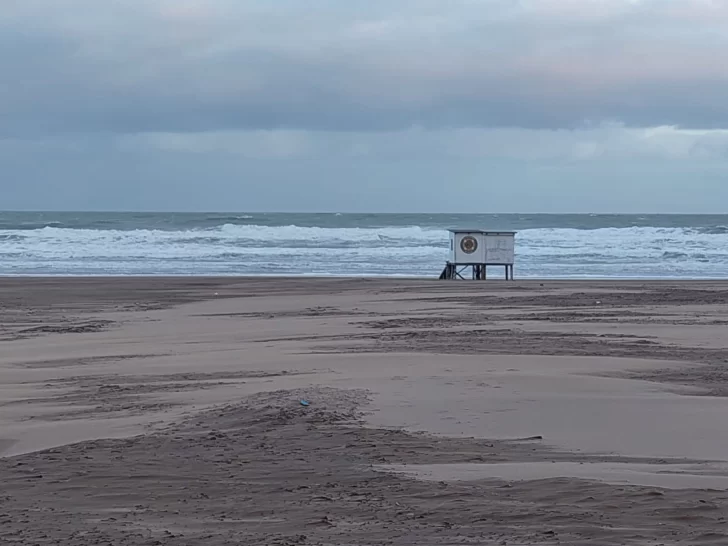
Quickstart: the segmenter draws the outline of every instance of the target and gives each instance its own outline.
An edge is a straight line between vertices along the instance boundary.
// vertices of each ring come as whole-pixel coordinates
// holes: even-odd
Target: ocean
[[[448,227],[480,227],[484,229],[516,231],[516,278],[665,278],[680,279],[723,278],[728,276],[728,215],[483,214],[479,215],[433,214],[148,213],[0,212],[0,275],[285,275],[398,276],[438,277],[448,255]]]

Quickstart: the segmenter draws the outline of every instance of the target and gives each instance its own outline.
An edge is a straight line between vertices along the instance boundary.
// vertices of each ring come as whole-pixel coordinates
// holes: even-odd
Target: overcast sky
[[[724,212],[728,204],[728,0],[0,0],[0,209],[212,210],[446,212]]]

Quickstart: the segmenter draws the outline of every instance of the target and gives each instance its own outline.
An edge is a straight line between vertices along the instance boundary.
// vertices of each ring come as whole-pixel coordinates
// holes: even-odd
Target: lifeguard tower
[[[503,266],[505,270],[505,280],[513,280],[513,274],[515,250],[515,238],[516,232],[508,231],[489,231],[477,229],[449,229],[450,239],[450,251],[449,258],[443,271],[440,276],[440,280],[463,280],[469,277],[475,280],[486,280],[486,266]],[[469,269],[469,275],[463,275]]]

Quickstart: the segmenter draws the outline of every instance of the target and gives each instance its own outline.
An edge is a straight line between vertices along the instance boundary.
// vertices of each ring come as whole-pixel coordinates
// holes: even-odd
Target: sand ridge
[[[381,465],[437,465],[497,461],[556,461],[615,460],[554,452],[541,448],[538,439],[503,442],[466,438],[433,438],[400,431],[362,427],[356,418],[366,392],[310,388],[253,395],[241,403],[217,408],[156,433],[120,440],[96,440],[2,460],[0,470],[4,478],[2,539],[36,543],[95,544],[380,544],[399,543],[436,544],[476,541],[497,544],[659,544],[665,536],[708,544],[722,543],[728,499],[724,491],[687,491],[611,485],[590,481],[558,478],[513,483],[480,479],[468,482],[411,480],[381,470]],[[313,405],[305,408],[298,403],[305,396]]]

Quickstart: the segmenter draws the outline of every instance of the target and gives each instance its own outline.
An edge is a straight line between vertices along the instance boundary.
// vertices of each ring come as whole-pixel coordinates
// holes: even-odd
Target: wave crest
[[[365,275],[392,274],[436,275],[447,257],[448,235],[444,229],[417,226],[381,227],[311,227],[294,225],[272,226],[225,222],[211,227],[169,230],[157,229],[117,230],[45,226],[30,230],[0,230],[0,272],[50,273],[229,274],[263,274],[273,270],[285,274],[318,274],[333,270],[341,274]],[[562,228],[524,229],[517,234],[517,268],[522,275],[553,276],[568,274],[583,276],[722,276],[728,264],[728,232],[719,227],[707,229],[638,227],[588,229]]]

